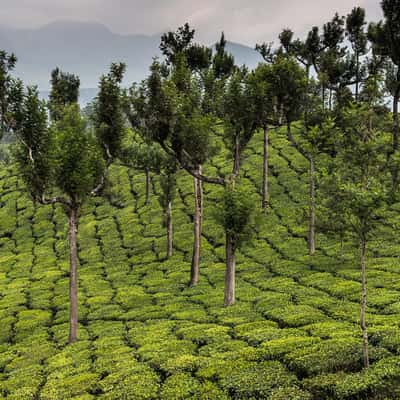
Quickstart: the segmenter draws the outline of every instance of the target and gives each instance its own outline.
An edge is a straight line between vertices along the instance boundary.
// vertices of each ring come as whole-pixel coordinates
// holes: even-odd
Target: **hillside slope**
[[[150,206],[144,206],[144,175],[118,167],[112,169],[113,194],[106,200],[96,199],[85,208],[79,225],[80,341],[67,347],[68,321],[68,264],[65,216],[60,208],[37,207],[28,199],[19,180],[11,170],[1,171],[0,249],[0,399],[78,399],[82,400],[97,399],[268,399],[281,400],[381,398],[396,399],[400,397],[400,271],[398,263],[399,241],[390,234],[391,226],[383,230],[382,239],[371,244],[368,271],[369,304],[367,317],[371,336],[371,369],[362,373],[361,333],[359,326],[360,273],[351,244],[346,244],[342,254],[338,242],[319,234],[317,255],[312,259],[306,256],[306,224],[301,218],[307,203],[307,165],[283,137],[273,132],[271,136],[271,208],[259,228],[256,239],[238,254],[237,305],[223,309],[224,259],[224,233],[215,226],[211,216],[218,190],[206,184],[205,216],[200,286],[188,289],[192,235],[192,179],[183,173],[179,180],[179,195],[174,205],[175,253],[172,259],[164,262],[165,240],[161,210],[154,194]],[[258,192],[261,186],[261,135],[257,135],[246,154],[243,180],[250,192]],[[230,167],[221,155],[208,168],[209,172]],[[153,190],[158,193],[158,182],[153,178]],[[393,223],[398,223],[398,213],[393,212]]]

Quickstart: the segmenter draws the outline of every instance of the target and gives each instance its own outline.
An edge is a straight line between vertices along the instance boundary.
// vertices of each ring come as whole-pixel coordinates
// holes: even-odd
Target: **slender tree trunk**
[[[392,142],[393,140],[393,145],[392,154],[396,153],[399,147],[399,117],[398,108],[400,93],[400,89],[393,97],[393,137]],[[398,171],[396,166],[394,166],[392,170],[392,183],[393,189],[395,192],[398,184]]]
[[[314,156],[311,155],[309,159],[310,163],[310,194],[309,203],[309,235],[308,239],[309,255],[314,255],[315,251],[315,167]]]
[[[355,94],[355,100],[357,103],[359,96],[359,56],[357,51],[356,53],[356,77]]]
[[[77,234],[78,212],[78,207],[72,207],[69,211],[69,235],[70,257],[70,272],[69,289],[70,311],[70,320],[69,343],[73,343],[77,341],[78,335],[78,288],[77,265],[78,261],[77,252]]]
[[[399,146],[399,119],[398,110],[399,98],[399,94],[396,94],[393,98],[393,152],[397,151]]]
[[[240,169],[240,136],[238,135],[236,135],[235,140],[234,159],[233,171],[232,171],[234,176],[236,177],[239,173]]]
[[[332,89],[329,89],[329,101],[328,99],[329,103],[328,105],[329,107],[330,112],[332,109]]]
[[[150,172],[148,168],[145,169],[146,183],[146,196],[145,205],[149,205],[150,203],[150,193],[151,179]]]
[[[172,203],[173,202],[169,201],[167,206],[166,215],[167,236],[167,258],[171,257],[173,254],[173,231],[172,210]]]
[[[264,128],[264,141],[263,164],[263,172],[262,195],[262,207],[265,211],[268,206],[269,199],[268,180],[269,157],[269,135],[268,128],[266,125]]]
[[[202,223],[203,201],[203,193],[202,182],[200,179],[194,178],[194,194],[195,202],[194,225],[194,239],[192,259],[191,267],[190,286],[194,286],[198,284],[199,280],[200,260],[201,243]],[[197,170],[200,175],[203,169],[200,165]]]
[[[360,319],[360,323],[362,331],[363,337],[363,351],[364,367],[367,368],[369,367],[368,342],[368,336],[366,320],[365,312],[366,314],[367,297],[366,274],[366,241],[363,237],[360,244],[361,260],[361,267],[362,289],[361,306]]]
[[[225,283],[224,302],[224,306],[232,306],[235,302],[235,271],[236,265],[235,260],[236,244],[233,237],[228,233],[226,233],[226,264]]]

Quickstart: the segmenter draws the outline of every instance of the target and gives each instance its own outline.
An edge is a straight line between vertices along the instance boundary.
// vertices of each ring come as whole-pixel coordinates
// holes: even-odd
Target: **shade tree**
[[[39,100],[37,90],[29,87],[24,97],[22,118],[17,122],[17,132],[19,143],[16,155],[18,166],[27,187],[34,201],[40,204],[58,204],[62,206],[66,213],[68,221],[69,255],[70,259],[69,310],[70,315],[69,342],[74,343],[78,337],[78,260],[77,235],[79,216],[82,206],[91,195],[94,188],[98,186],[104,173],[105,164],[100,147],[94,136],[86,130],[86,124],[80,115],[78,106],[74,104],[64,107],[62,116],[49,127],[47,123],[47,111],[43,102]]]
[[[163,74],[163,66],[157,61],[153,62],[150,75],[146,82],[146,86],[145,117],[143,121],[144,125],[154,141],[160,144],[164,151],[176,159],[180,166],[196,178],[204,182],[225,186],[233,183],[238,177],[240,170],[240,158],[244,148],[250,139],[256,128],[256,124],[251,121],[248,115],[246,121],[240,119],[244,116],[243,110],[240,106],[245,106],[248,111],[252,111],[245,86],[247,72],[243,70],[234,72],[223,86],[225,99],[218,112],[213,113],[206,111],[204,96],[206,92],[203,85],[204,81],[191,71],[183,54],[175,58],[168,75]],[[202,164],[210,157],[213,146],[211,133],[216,122],[213,116],[218,114],[222,112],[226,128],[225,136],[226,142],[231,144],[232,160],[232,173],[227,176],[213,176],[205,175],[197,167]],[[232,110],[229,118],[225,113],[229,106],[229,102],[234,105],[236,113]],[[198,272],[192,269],[191,281],[198,276]],[[232,267],[232,263],[227,263],[227,272]],[[234,97],[241,92],[240,98]]]
[[[344,116],[337,128],[336,150],[337,154],[330,173],[322,177],[326,218],[334,220],[336,224],[331,224],[331,229],[339,228],[339,234],[347,233],[354,238],[359,248],[359,261],[361,276],[360,326],[362,333],[364,367],[369,368],[368,339],[368,325],[366,320],[368,244],[371,239],[377,234],[377,230],[384,221],[384,209],[387,205],[389,189],[390,176],[386,159],[386,145],[389,134],[387,128],[387,116],[378,113],[368,104],[356,104],[351,106],[344,112]]]
[[[392,113],[393,117],[392,138],[392,148],[389,155],[393,158],[398,151],[399,147],[399,137],[400,133],[399,116],[400,82],[400,14],[399,12],[400,4],[399,0],[383,0],[381,3],[384,19],[376,23],[371,23],[368,27],[368,37],[372,44],[372,49],[375,55],[384,60],[383,67],[386,77],[386,87],[392,98]],[[398,184],[398,170],[392,167],[392,178],[394,192],[397,188]]]
[[[92,196],[98,195],[105,186],[107,170],[113,160],[112,155],[118,153],[123,131],[124,120],[122,110],[119,85],[121,81],[124,68],[123,64],[112,64],[109,74],[102,77],[100,83],[100,89],[94,114],[96,119],[95,131],[88,129],[87,123],[81,115],[77,99],[75,83],[79,82],[78,78],[68,74],[53,73],[54,95],[63,87],[69,87],[74,95],[58,93],[50,102],[50,106],[54,106],[51,126],[48,124],[46,103],[40,100],[37,89],[29,86],[23,94],[21,106],[14,111],[15,129],[18,139],[16,154],[16,160],[28,190],[35,202],[45,205],[61,205],[65,211],[68,218],[68,227],[70,266],[70,283],[69,287],[70,313],[69,343],[75,342],[78,337],[78,268],[77,235],[79,215],[83,205]]]

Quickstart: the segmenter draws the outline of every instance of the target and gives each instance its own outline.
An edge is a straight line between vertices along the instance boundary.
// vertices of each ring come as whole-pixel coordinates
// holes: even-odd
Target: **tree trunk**
[[[358,102],[359,94],[359,68],[359,55],[357,51],[356,54],[356,77],[355,94],[355,101]]]
[[[234,158],[234,162],[233,171],[232,171],[235,178],[239,173],[240,169],[240,136],[236,134],[235,139]]]
[[[167,236],[167,258],[171,257],[173,254],[173,232],[172,211],[172,202],[170,201],[169,200],[166,212],[166,216]]]
[[[235,269],[236,265],[235,262],[235,258],[236,244],[233,237],[230,234],[226,233],[226,266],[225,281],[224,304],[225,307],[233,305],[235,302]]]
[[[309,210],[309,235],[308,239],[309,255],[314,255],[315,251],[315,168],[314,157],[311,155],[309,159],[310,163],[310,187]]]
[[[202,225],[203,198],[203,193],[202,182],[200,179],[194,178],[194,194],[195,202],[194,225],[194,240],[191,267],[190,286],[194,286],[198,284],[199,280],[200,260],[201,241]],[[201,175],[202,169],[200,165],[196,171]]]
[[[265,211],[268,206],[269,199],[268,180],[269,157],[269,136],[268,127],[264,126],[264,141],[263,164],[263,172],[262,195],[262,207]]]
[[[69,211],[69,235],[70,257],[70,274],[69,289],[70,311],[70,320],[69,343],[73,343],[77,341],[78,336],[78,288],[77,265],[78,261],[77,252],[77,234],[78,212],[78,207],[72,207]]]
[[[146,194],[145,205],[149,205],[150,203],[150,191],[151,181],[150,172],[148,168],[145,169],[146,183]]]
[[[393,152],[397,151],[399,146],[399,117],[398,112],[399,94],[396,94],[393,98]]]
[[[366,274],[366,243],[365,239],[361,239],[360,247],[361,253],[361,267],[362,289],[361,306],[360,319],[360,323],[362,331],[363,337],[363,351],[364,367],[367,368],[369,367],[368,342],[368,335],[365,315],[367,302],[367,297]]]
[[[393,144],[393,151],[392,149],[393,155],[398,150],[399,146],[399,117],[398,113],[399,93],[396,93],[393,97],[393,140],[392,138]],[[394,166],[392,170],[392,179],[393,191],[396,191],[398,183],[398,171],[396,166]]]

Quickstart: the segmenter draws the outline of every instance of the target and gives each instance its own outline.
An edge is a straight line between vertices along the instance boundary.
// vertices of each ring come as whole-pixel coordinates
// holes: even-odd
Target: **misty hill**
[[[153,57],[160,54],[158,49],[160,38],[159,34],[151,36],[141,35],[121,35],[113,33],[106,27],[98,23],[86,22],[57,21],[35,30],[18,30],[6,28],[0,28],[0,48],[16,53],[18,60],[16,74],[29,84],[37,84],[40,89],[45,90],[49,89],[49,80],[50,72],[54,67],[59,66],[64,70],[78,74],[81,79],[81,88],[96,88],[99,76],[106,71],[110,63],[114,61],[122,61],[128,64],[126,79],[126,84],[143,79],[147,74],[148,68]],[[236,43],[228,43],[228,49],[235,57],[238,64],[245,64],[253,68],[262,58],[252,48]]]

